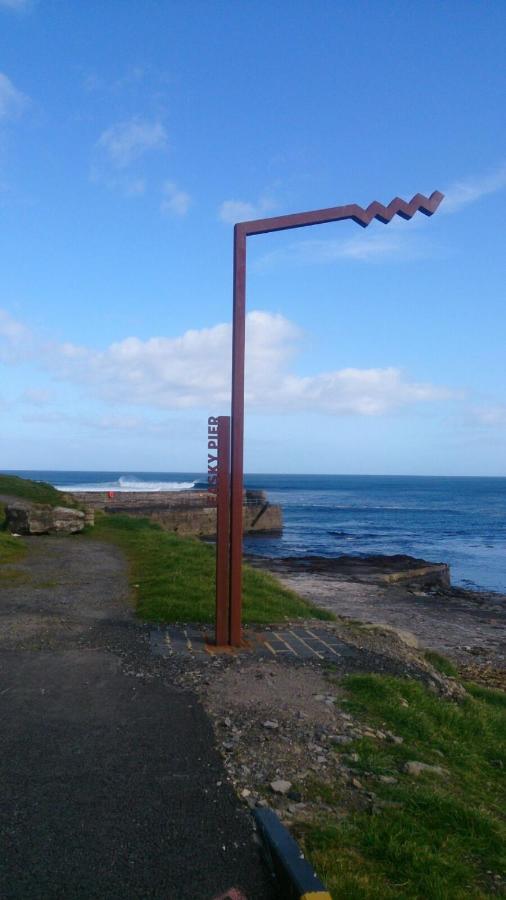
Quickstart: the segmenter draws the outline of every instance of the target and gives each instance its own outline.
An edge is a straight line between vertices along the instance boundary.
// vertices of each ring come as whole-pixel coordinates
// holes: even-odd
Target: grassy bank
[[[62,497],[62,494],[49,484],[0,473],[0,494],[33,502],[58,506],[64,505],[75,506],[76,504]],[[22,558],[26,551],[23,543],[6,532],[4,528],[5,520],[5,510],[4,505],[0,503],[0,564],[12,563]],[[4,578],[8,574],[4,572]]]
[[[7,495],[34,502],[54,506],[75,506],[76,504],[72,502],[58,490],[48,483],[35,481],[11,475],[0,474],[0,495]]]
[[[5,507],[0,502],[0,565],[12,563],[21,559],[24,555],[26,551],[23,543],[18,539],[9,534],[5,529]]]
[[[364,789],[376,793],[372,812],[346,809],[342,783],[336,782],[334,790],[322,789],[337,813],[300,830],[308,852],[336,900],[389,900],[393,898],[424,900],[476,900],[504,895],[505,882],[496,877],[506,872],[505,774],[506,770],[506,694],[470,685],[465,701],[457,703],[439,698],[418,683],[393,677],[366,675],[349,677],[344,684],[351,712],[380,729],[389,729],[404,740],[399,745],[365,737],[346,748],[346,756],[357,754],[349,763]],[[443,774],[431,772],[416,777],[404,771],[405,763],[415,760],[443,768]],[[383,778],[395,779],[395,783],[383,783]]]
[[[98,516],[95,527],[90,534],[94,538],[112,541],[123,550],[129,561],[131,582],[135,589],[137,614],[144,620],[160,622],[212,622],[214,617],[215,548],[196,539],[180,537],[176,534],[165,532],[149,520],[120,515]],[[333,617],[328,613],[317,609],[283,586],[272,575],[244,566],[244,622],[249,623],[273,623],[291,619],[313,617],[328,619]]]

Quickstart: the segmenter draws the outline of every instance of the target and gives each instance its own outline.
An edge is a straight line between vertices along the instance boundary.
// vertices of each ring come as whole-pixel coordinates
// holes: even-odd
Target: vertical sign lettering
[[[208,491],[212,493],[217,493],[218,466],[218,417],[209,417],[207,425],[208,468]]]

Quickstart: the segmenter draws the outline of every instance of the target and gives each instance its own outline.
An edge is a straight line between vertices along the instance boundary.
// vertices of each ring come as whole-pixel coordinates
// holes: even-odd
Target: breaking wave
[[[191,490],[196,486],[196,481],[146,481],[130,475],[120,476],[117,480],[104,481],[91,483],[84,483],[69,485],[65,485],[64,490],[70,492],[78,492],[82,491],[91,492],[102,492],[106,491],[121,492],[150,492]]]

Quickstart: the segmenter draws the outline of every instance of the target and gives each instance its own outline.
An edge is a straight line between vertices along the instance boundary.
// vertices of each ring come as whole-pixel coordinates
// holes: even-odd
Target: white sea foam
[[[119,480],[119,490],[128,491],[176,491],[192,489],[195,485],[196,481],[188,482],[146,481],[130,476],[122,476]]]
[[[193,489],[196,483],[195,481],[188,482],[166,481],[144,481],[133,476],[126,475],[115,480],[91,483],[82,483],[70,485],[66,485],[59,489],[69,492],[142,492],[181,491]]]

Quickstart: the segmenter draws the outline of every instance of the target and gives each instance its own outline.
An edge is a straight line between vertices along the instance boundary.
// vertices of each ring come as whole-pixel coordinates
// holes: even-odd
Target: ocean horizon
[[[361,557],[373,554],[405,554],[451,565],[452,584],[465,587],[506,593],[506,477],[492,476],[300,475],[246,473],[245,486],[266,491],[270,501],[281,505],[284,517],[284,534],[245,536],[244,545],[246,553],[271,557],[315,555],[329,557],[346,554]],[[159,472],[47,470],[4,470],[12,474],[48,482],[63,490],[132,491],[190,490],[207,479],[204,472]]]

